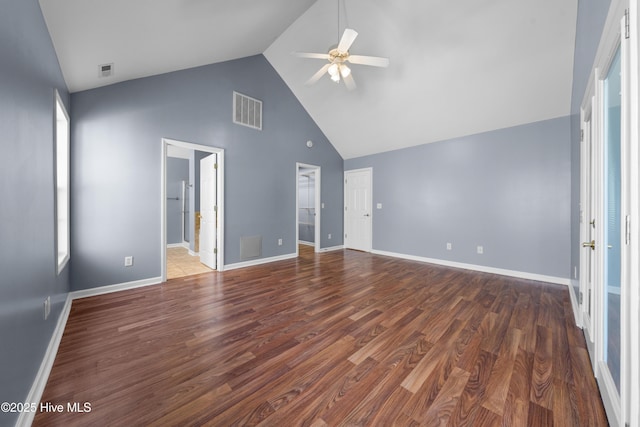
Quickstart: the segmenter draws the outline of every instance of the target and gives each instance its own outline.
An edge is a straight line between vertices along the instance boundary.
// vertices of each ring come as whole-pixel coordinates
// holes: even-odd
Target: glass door
[[[594,85],[586,93],[582,103],[581,117],[583,129],[591,121],[591,170],[586,167],[587,150],[584,144],[581,182],[583,193],[592,193],[594,199],[592,206],[595,225],[590,238],[584,217],[581,231],[582,243],[594,251],[590,257],[581,252],[581,272],[594,270],[593,280],[581,277],[581,290],[593,290],[591,307],[582,307],[584,318],[591,314],[591,323],[584,329],[590,337],[593,329],[593,366],[610,426],[640,425],[640,356],[638,312],[639,299],[638,282],[638,226],[634,221],[639,218],[638,197],[638,120],[638,78],[639,74],[638,23],[640,16],[637,3],[626,0],[612,0],[594,63],[593,76]],[[589,182],[589,173],[596,177]]]
[[[621,135],[622,131],[621,98],[621,67],[620,48],[618,48],[603,82],[603,131],[604,153],[603,196],[604,242],[603,253],[604,257],[603,286],[601,290],[604,294],[602,301],[604,305],[602,320],[603,342],[604,348],[603,359],[620,394],[621,352],[621,272],[622,268],[621,191],[622,174],[621,169]]]
[[[590,257],[581,257],[583,271],[594,270],[593,280],[583,280],[583,289],[592,289],[592,300],[588,307],[582,306],[584,316],[592,321],[585,326],[585,335],[593,338],[593,366],[610,425],[623,427],[630,418],[629,408],[637,405],[630,401],[629,382],[632,373],[629,354],[629,291],[630,287],[628,271],[630,248],[627,236],[629,209],[629,149],[630,145],[629,130],[630,107],[629,72],[630,44],[625,32],[627,27],[628,3],[623,1],[612,1],[605,27],[594,65],[594,94],[586,93],[583,105],[583,122],[591,121],[591,172],[596,176],[591,182],[594,199],[591,207],[593,211],[594,225],[591,229],[591,241],[583,224],[583,243],[593,244],[593,252]],[[583,169],[582,185],[588,190],[588,170]]]

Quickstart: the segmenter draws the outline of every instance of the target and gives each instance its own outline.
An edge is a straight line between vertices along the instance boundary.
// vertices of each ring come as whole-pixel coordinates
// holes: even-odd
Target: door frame
[[[345,236],[348,236],[347,223],[347,215],[346,215],[348,195],[347,190],[347,183],[349,175],[354,173],[369,172],[369,195],[370,195],[368,208],[370,213],[371,211],[368,230],[369,236],[369,245],[365,251],[368,252],[373,252],[373,168],[370,167],[355,169],[344,171],[343,193],[344,193],[343,222],[343,227]],[[348,250],[348,238],[343,236],[344,240],[344,247]]]
[[[637,0],[629,1],[629,19],[630,35],[629,52],[629,92],[630,100],[629,117],[629,141],[628,162],[637,167],[630,167],[629,197],[630,245],[628,255],[635,263],[629,262],[628,280],[631,285],[628,294],[629,329],[627,338],[629,342],[628,354],[631,365],[627,376],[629,387],[628,411],[627,415],[630,425],[640,425],[640,405],[636,405],[640,400],[640,265],[637,261],[640,257],[640,166],[640,109],[640,32],[638,26],[640,22],[640,5]],[[632,405],[632,401],[637,403]]]
[[[166,259],[167,241],[166,226],[167,222],[166,213],[166,183],[167,167],[166,163],[167,155],[167,146],[171,145],[195,151],[199,151],[217,154],[218,169],[217,170],[217,200],[218,212],[216,244],[218,250],[216,262],[218,271],[224,271],[224,211],[224,149],[220,148],[166,138],[161,138],[161,198],[160,202],[161,206],[160,244],[161,268],[161,282],[167,281],[167,264]]]
[[[295,208],[296,208],[295,221],[296,251],[296,255],[299,256],[299,175],[301,169],[310,169],[314,171],[316,185],[314,191],[315,208],[314,229],[314,252],[318,253],[321,249],[321,213],[322,209],[321,200],[321,167],[316,165],[306,164],[307,163],[296,162],[295,177],[296,186],[295,201],[296,199]]]
[[[637,25],[640,20],[637,0],[612,0],[582,103],[580,127],[584,126],[584,114],[591,107],[593,127],[592,139],[597,163],[592,172],[596,174],[595,185],[596,250],[594,254],[596,266],[596,275],[593,287],[594,304],[593,319],[594,349],[589,348],[593,367],[609,422],[611,426],[636,425],[640,424],[640,410],[636,402],[640,401],[640,328],[639,324],[640,294],[638,287],[640,268],[637,262],[639,251],[640,198],[637,193],[640,189],[638,139],[639,130],[638,109],[639,88],[638,31]],[[604,177],[603,100],[603,84],[618,46],[621,52],[622,91],[627,97],[622,100],[621,129],[621,221],[622,225],[620,331],[621,338],[620,365],[620,389],[619,394],[604,358],[607,343],[604,342],[603,320],[605,299],[604,264],[604,215],[602,182]],[[587,178],[581,168],[581,187]],[[625,37],[626,24],[630,26],[629,37]],[[584,257],[581,256],[581,274],[584,269]],[[583,312],[585,307],[580,306],[578,311]],[[581,229],[581,240],[585,236]],[[580,315],[580,321],[584,323],[584,318]]]
[[[596,239],[595,227],[591,222],[595,217],[595,208],[599,191],[596,168],[599,163],[598,156],[594,141],[594,136],[597,123],[593,110],[594,96],[590,95],[588,104],[581,108],[581,131],[580,154],[581,169],[580,190],[580,242],[589,242]],[[595,339],[594,320],[597,316],[594,302],[595,296],[595,285],[597,273],[597,259],[595,251],[581,244],[580,251],[580,275],[579,282],[580,296],[578,304],[574,308],[578,322],[585,332],[586,343],[592,360],[595,360]],[[591,290],[588,286],[591,278]]]

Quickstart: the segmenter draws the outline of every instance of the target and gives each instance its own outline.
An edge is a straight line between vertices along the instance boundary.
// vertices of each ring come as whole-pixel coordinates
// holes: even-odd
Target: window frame
[[[58,276],[63,271],[70,259],[70,137],[70,119],[63,101],[58,91],[55,89],[54,116],[54,151],[55,157],[54,184],[54,206],[55,228],[55,256]]]

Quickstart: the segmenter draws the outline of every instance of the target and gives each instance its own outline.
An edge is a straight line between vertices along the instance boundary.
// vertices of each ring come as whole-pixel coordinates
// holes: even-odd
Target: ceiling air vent
[[[262,130],[262,101],[252,98],[234,91],[233,94],[233,122],[245,126],[253,128],[253,129]]]
[[[114,68],[114,64],[112,63],[108,63],[110,64],[103,64],[98,66],[98,70],[99,72],[98,77],[100,78],[109,77],[113,75]]]

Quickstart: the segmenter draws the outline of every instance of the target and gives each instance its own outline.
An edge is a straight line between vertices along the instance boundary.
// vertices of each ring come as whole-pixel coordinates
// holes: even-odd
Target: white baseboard
[[[189,249],[189,243],[187,242],[181,242],[183,243],[179,243],[167,244],[167,248],[175,248],[180,247],[184,248]]]
[[[24,402],[29,403],[33,403],[39,405],[58,351],[59,346],[64,332],[71,307],[72,301],[72,296],[68,294],[64,305],[60,314],[53,333],[46,350],[42,361],[31,388]],[[36,413],[34,412],[25,411],[21,412],[15,425],[19,427],[26,427],[31,426]]]
[[[619,287],[611,286],[607,286],[607,292],[611,294],[617,295],[621,295],[621,288]]]
[[[372,253],[387,256],[422,262],[476,271],[524,279],[570,286],[570,279],[525,272],[516,271],[497,268],[463,263],[416,256],[376,250],[372,250]]]
[[[161,276],[135,281],[70,292],[67,298],[46,351],[42,362],[30,391],[25,402],[40,402],[45,387],[65,328],[73,300],[99,295],[153,285],[161,283]],[[372,253],[380,255],[465,269],[525,279],[534,280],[570,286],[570,279],[561,278],[489,267],[421,257],[384,251],[373,250]],[[297,254],[293,253],[278,256],[231,264],[224,266],[225,271],[296,258]],[[31,412],[22,412],[19,417],[16,426],[30,426],[36,413]],[[320,248],[320,252],[326,252],[345,249],[343,246]]]
[[[329,247],[321,248],[320,248],[319,252],[328,252],[332,251],[343,250],[344,248],[343,244],[338,246]]]
[[[298,240],[298,244],[309,246],[315,246],[315,244],[314,242],[310,242],[302,240]]]
[[[248,267],[254,266],[262,264],[280,261],[295,258],[298,256],[295,252],[291,254],[287,254],[273,257],[257,259],[256,260],[240,262],[238,263],[228,264],[224,266],[224,271],[230,270]]]
[[[190,256],[199,256],[199,252],[191,251],[193,250],[189,249],[188,252]]]
[[[40,366],[25,402],[34,403],[39,405],[52,368],[57,354],[58,348],[64,332],[73,300],[93,296],[157,284],[161,283],[160,277],[147,279],[77,291],[70,292],[67,296],[66,300]],[[17,427],[27,427],[31,425],[35,416],[35,412],[21,412],[16,423]]]
[[[577,294],[575,296],[574,286],[574,282],[570,279],[569,290],[570,300],[575,322],[578,327],[582,329],[584,325],[582,317],[580,313],[580,307]],[[579,285],[579,282],[575,282]]]
[[[153,285],[159,284],[162,282],[160,277],[155,277],[146,279],[111,285],[76,291],[71,292],[70,295],[73,300],[78,299],[115,292]]]

